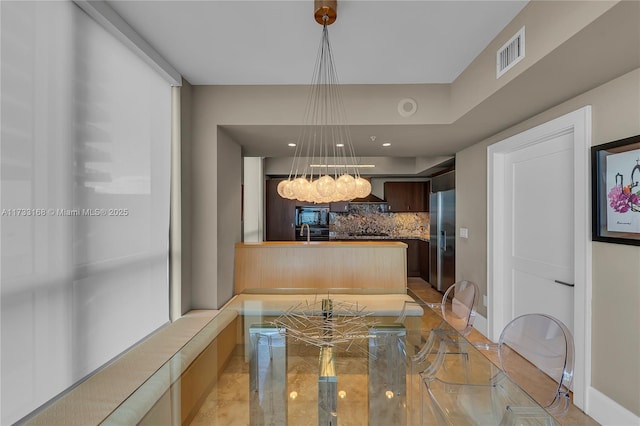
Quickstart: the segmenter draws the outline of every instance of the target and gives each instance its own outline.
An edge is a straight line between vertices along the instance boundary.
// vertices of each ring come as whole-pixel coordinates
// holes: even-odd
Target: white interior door
[[[559,319],[573,332],[574,297],[573,290],[574,281],[573,214],[573,131],[549,138],[506,155],[504,180],[505,190],[505,229],[512,231],[505,233],[505,247],[504,276],[510,299],[505,305],[507,318],[512,318],[528,313],[546,313]]]
[[[575,361],[573,399],[576,406],[586,411],[586,395],[590,382],[590,346],[591,324],[590,306],[591,284],[590,204],[590,179],[589,154],[591,143],[591,108],[587,106],[501,141],[488,147],[488,241],[487,262],[488,336],[496,342],[505,325],[517,315],[529,312],[546,312],[561,320],[572,330],[575,347]],[[561,283],[576,285],[570,287]]]

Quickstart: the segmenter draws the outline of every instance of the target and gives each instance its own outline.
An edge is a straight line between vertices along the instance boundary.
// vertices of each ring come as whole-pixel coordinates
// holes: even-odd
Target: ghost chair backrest
[[[574,344],[572,335],[566,326],[559,320],[551,316],[543,314],[526,314],[513,319],[502,331],[498,345],[498,352],[502,369],[536,399],[538,403],[554,414],[564,414],[568,408],[570,403],[570,388],[573,377],[574,361]],[[545,373],[541,375],[537,371]]]
[[[455,283],[448,288],[444,294],[440,307],[443,318],[464,336],[468,335],[472,329],[476,314],[476,309],[479,296],[479,291],[476,284],[467,280],[463,280]]]

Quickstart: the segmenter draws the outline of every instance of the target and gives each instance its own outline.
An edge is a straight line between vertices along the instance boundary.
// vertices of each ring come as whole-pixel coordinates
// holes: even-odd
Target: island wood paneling
[[[234,281],[235,295],[248,288],[306,288],[383,289],[390,292],[406,292],[406,255],[407,245],[401,242],[287,242],[237,243],[235,249],[235,272]]]

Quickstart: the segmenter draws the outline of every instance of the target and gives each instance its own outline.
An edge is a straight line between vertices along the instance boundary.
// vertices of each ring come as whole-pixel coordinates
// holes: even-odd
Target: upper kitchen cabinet
[[[265,200],[266,232],[265,241],[295,241],[295,215],[296,201],[283,198],[277,193],[277,186],[281,179],[268,179],[265,183],[266,193]]]
[[[341,201],[339,202],[334,202],[330,203],[330,211],[333,212],[348,212],[349,208],[349,202],[347,201]]]
[[[429,202],[430,182],[398,182],[390,181],[384,183],[384,189],[385,199],[388,204],[389,211],[396,212],[429,212]]]

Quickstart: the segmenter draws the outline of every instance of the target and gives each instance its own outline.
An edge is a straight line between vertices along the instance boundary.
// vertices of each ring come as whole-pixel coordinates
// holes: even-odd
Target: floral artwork
[[[630,210],[635,211],[639,211],[640,201],[640,189],[635,193],[631,192],[631,185],[624,186],[620,185],[615,185],[611,190],[608,195],[611,208],[616,212],[621,213],[625,213]]]
[[[608,207],[607,216],[607,231],[640,233],[640,149],[629,151],[610,155],[606,158],[607,162],[607,171],[606,182]]]

